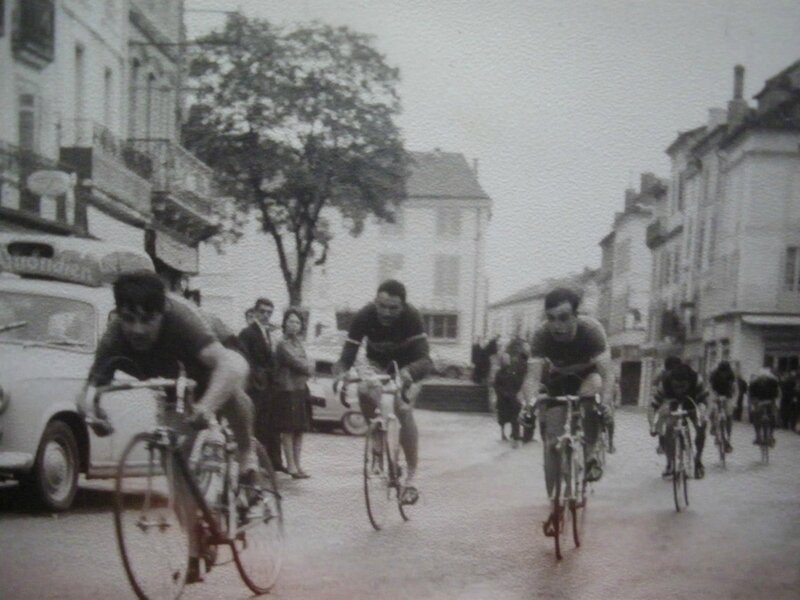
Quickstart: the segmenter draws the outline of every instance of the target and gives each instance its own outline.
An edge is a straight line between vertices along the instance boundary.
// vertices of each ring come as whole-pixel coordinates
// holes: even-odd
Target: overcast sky
[[[238,7],[244,14],[284,24],[313,19],[375,35],[375,46],[385,54],[388,63],[401,69],[403,113],[399,121],[408,149],[424,151],[438,147],[479,161],[479,180],[494,202],[488,243],[488,262],[492,302],[541,279],[600,265],[599,241],[610,229],[615,211],[622,208],[625,187],[638,186],[639,172],[648,171],[667,177],[670,165],[664,151],[678,133],[705,123],[709,107],[725,107],[732,94],[734,64],[745,65],[745,97],[751,101],[766,79],[800,58],[800,0],[585,0],[290,0],[187,0],[187,9]],[[221,23],[221,15],[188,13],[189,36]]]

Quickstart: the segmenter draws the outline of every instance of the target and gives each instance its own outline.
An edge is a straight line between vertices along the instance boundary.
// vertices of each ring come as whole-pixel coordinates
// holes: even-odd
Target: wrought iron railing
[[[120,139],[104,126],[90,119],[73,119],[62,121],[60,125],[60,147],[75,147],[92,148],[132,171],[144,179],[149,180],[153,174],[153,166],[152,161],[148,155],[140,151],[129,141]]]

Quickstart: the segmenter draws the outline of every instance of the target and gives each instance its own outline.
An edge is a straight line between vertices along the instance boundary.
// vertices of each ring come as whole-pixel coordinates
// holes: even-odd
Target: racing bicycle
[[[126,575],[139,599],[178,598],[185,584],[190,555],[202,557],[207,573],[212,566],[234,562],[244,583],[256,594],[266,593],[273,587],[282,566],[285,539],[281,498],[273,468],[263,447],[257,445],[259,469],[249,481],[238,476],[237,443],[227,425],[213,419],[207,430],[195,433],[187,423],[192,411],[192,392],[195,384],[182,373],[176,378],[155,378],[115,383],[97,388],[94,397],[94,414],[85,416],[87,423],[101,435],[112,433],[114,426],[103,417],[100,401],[104,394],[122,390],[147,389],[156,391],[160,417],[159,424],[152,430],[134,435],[121,455],[117,469],[114,510],[115,531]],[[167,393],[174,393],[174,400],[167,400]]]
[[[587,410],[594,410],[594,405],[600,402],[597,396],[579,396],[565,395],[538,398],[537,405],[544,407],[540,418],[546,418],[544,412],[558,408],[565,409],[564,432],[553,439],[552,434],[548,434],[545,443],[545,453],[551,442],[557,454],[553,495],[553,511],[544,525],[545,535],[554,537],[556,559],[562,559],[562,550],[568,524],[571,522],[574,545],[579,548],[587,503],[587,483],[585,469],[585,439],[583,425]],[[547,427],[552,426],[554,419],[548,418]]]
[[[390,505],[395,503],[404,522],[409,520],[409,504],[402,502],[405,489],[402,481],[404,470],[404,459],[400,451],[399,436],[400,424],[394,410],[395,402],[401,401],[402,385],[399,379],[399,369],[394,362],[390,374],[372,374],[367,377],[348,376],[339,389],[340,401],[349,408],[346,398],[346,389],[348,385],[374,379],[382,386],[381,401],[369,423],[365,438],[363,469],[364,492],[367,513],[370,523],[376,531],[382,529],[388,515]]]
[[[726,397],[717,395],[714,401],[714,413],[711,420],[714,436],[714,442],[718,450],[722,467],[726,468],[726,457],[730,443],[728,431],[728,418],[726,410],[726,404],[728,400]]]
[[[677,513],[684,510],[689,504],[688,480],[694,463],[693,456],[692,440],[688,423],[690,412],[679,406],[670,409],[669,415],[674,420],[674,425],[668,429],[668,435],[672,435],[671,454],[671,463],[673,467],[672,477],[673,481],[673,494]]]

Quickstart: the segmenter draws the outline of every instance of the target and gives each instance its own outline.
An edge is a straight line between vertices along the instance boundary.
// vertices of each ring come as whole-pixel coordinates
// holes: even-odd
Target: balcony
[[[76,202],[74,184],[66,193],[54,196],[41,196],[33,193],[27,186],[28,177],[36,171],[62,171],[74,176],[75,170],[72,166],[46,158],[35,153],[4,142],[0,141],[0,217],[4,220],[19,222],[24,226],[55,233],[83,233],[82,224],[86,222]]]
[[[148,155],[152,161],[153,169],[152,177],[153,195],[152,209],[158,221],[181,235],[192,244],[212,236],[217,230],[218,214],[214,199],[219,195],[216,188],[213,170],[187,150],[170,139],[137,139],[131,141],[137,150]]]
[[[64,120],[60,125],[59,133],[62,159],[66,160],[75,165],[81,178],[89,179],[94,190],[99,192],[96,199],[106,202],[106,197],[110,197],[120,202],[137,214],[134,220],[147,220],[151,212],[150,205],[151,185],[149,181],[153,171],[152,162],[148,156],[138,151],[131,143],[121,140],[105,127],[89,119]]]
[[[12,48],[15,59],[40,69],[52,62],[54,58],[55,24],[55,0],[26,0],[17,3],[12,14]],[[5,7],[0,2],[0,11]]]

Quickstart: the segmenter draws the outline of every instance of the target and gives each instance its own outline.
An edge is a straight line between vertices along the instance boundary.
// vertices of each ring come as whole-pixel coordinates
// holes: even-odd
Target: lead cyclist
[[[376,298],[361,309],[354,318],[335,369],[338,381],[344,380],[347,371],[353,367],[362,341],[366,338],[366,355],[369,365],[361,369],[363,378],[358,387],[359,402],[363,413],[368,420],[372,419],[381,400],[382,386],[377,380],[369,376],[370,372],[385,372],[394,361],[398,364],[402,389],[394,408],[400,425],[400,444],[406,457],[407,469],[401,500],[404,504],[414,504],[419,496],[415,483],[418,460],[418,432],[413,413],[413,405],[420,389],[419,381],[432,369],[428,343],[421,316],[415,307],[407,302],[405,285],[396,280],[386,280],[378,287]]]

